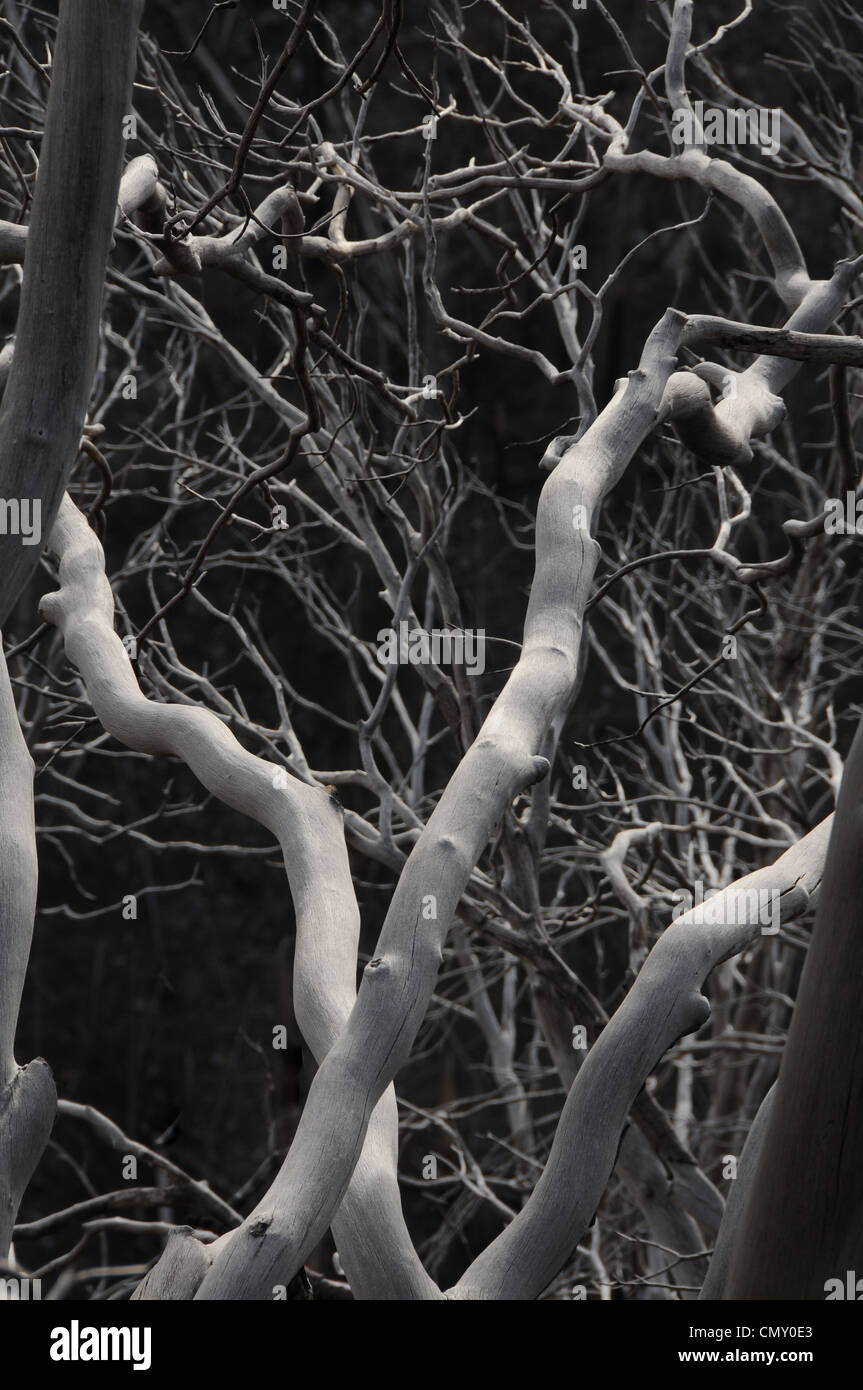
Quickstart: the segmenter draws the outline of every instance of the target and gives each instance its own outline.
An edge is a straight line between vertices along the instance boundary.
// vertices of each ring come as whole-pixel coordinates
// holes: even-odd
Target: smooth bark
[[[114,600],[105,574],[103,548],[79,510],[65,496],[48,545],[60,562],[60,589],[42,599],[41,614],[63,632],[67,655],[81,673],[96,714],[106,730],[128,747],[157,756],[180,756],[205,787],[225,803],[269,828],[280,842],[296,913],[295,1002],[297,1021],[315,1057],[320,1060],[337,1037],[354,1001],[359,919],[338,803],[319,787],[308,785],[243,749],[225,725],[213,712],[186,705],[156,703],[141,694],[133,666],[114,627]],[[389,1092],[377,1107],[356,1173],[333,1225],[344,1266],[357,1295],[364,1298],[432,1298],[440,1295],[416,1256],[404,1223],[397,1182],[397,1118],[394,1094]],[[177,1272],[195,1243],[192,1237],[174,1243],[165,1269],[149,1278],[138,1297],[185,1297],[169,1290],[194,1288],[230,1232],[203,1250],[195,1248],[192,1271]]]
[[[772,864],[738,881],[710,900],[710,922],[697,907],[675,919],[653,948],[631,990],[590,1050],[570,1090],[547,1164],[528,1202],[504,1232],[474,1261],[449,1296],[461,1299],[509,1300],[538,1297],[583,1235],[595,1213],[616,1160],[621,1133],[636,1095],[662,1056],[678,1038],[701,1027],[711,1012],[701,987],[713,967],[757,941],[762,924],[740,908],[749,903],[752,890],[779,891],[782,922],[803,913],[820,882],[830,825],[829,818]]]
[[[19,1203],[47,1142],[54,1119],[56,1096],[50,1067],[40,1058],[21,1068],[14,1059],[14,1040],[29,955],[36,902],[37,869],[33,793],[33,763],[20,729],[5,662],[0,650],[0,1260],[8,1253]]]
[[[863,1272],[863,1012],[860,1005],[860,981],[863,974],[863,898],[860,891],[860,865],[863,854],[863,725],[859,727],[847,760],[834,819],[816,917],[766,1131],[739,1230],[724,1295],[728,1299],[825,1299],[827,1281],[837,1277],[844,1286],[848,1271]]]
[[[61,6],[45,128],[26,246],[14,360],[0,411],[0,496],[40,504],[42,537],[47,535],[76,458],[96,363],[105,270],[111,244],[124,146],[122,118],[129,113],[138,24],[144,0],[66,0]],[[0,623],[4,622],[39,559],[40,544],[25,544],[21,535],[0,534]]]

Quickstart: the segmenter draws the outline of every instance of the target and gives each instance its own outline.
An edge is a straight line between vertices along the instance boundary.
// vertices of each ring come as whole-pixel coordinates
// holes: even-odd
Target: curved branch
[[[47,1063],[40,1059],[20,1068],[14,1058],[14,1040],[30,949],[37,893],[37,868],[33,792],[33,763],[21,732],[3,654],[0,649],[0,856],[0,1260],[8,1254],[19,1203],[44,1149],[53,1124],[56,1100],[53,1078]]]
[[[595,423],[563,457],[544,485],[537,510],[536,571],[528,606],[521,657],[477,737],[451,779],[402,871],[372,960],[366,968],[351,1018],[315,1077],[292,1148],[268,1193],[215,1257],[198,1298],[265,1298],[274,1282],[286,1283],[322,1236],[345,1191],[373,1109],[383,1090],[406,1060],[432,994],[449,925],[476,862],[513,797],[548,773],[548,762],[537,753],[554,718],[568,706],[576,676],[584,610],[600,550],[590,532],[603,498],[621,477],[637,447],[654,426],[664,384],[672,369],[682,315],[669,309],[647,340],[641,363]],[[575,505],[584,508],[586,527],[573,526]]]
[[[716,965],[755,942],[762,930],[758,912],[752,912],[751,892],[779,892],[781,921],[790,920],[805,911],[820,882],[832,821],[830,816],[772,864],[741,879],[704,904],[677,918],[654,946],[630,992],[589,1052],[569,1093],[546,1167],[528,1202],[506,1230],[477,1258],[448,1296],[460,1299],[506,1300],[536,1298],[554,1276],[593,1218],[613,1167],[623,1127],[636,1095],[665,1052],[679,1038],[702,1027],[709,1015],[709,1005],[701,990],[706,978]]]
[[[102,546],[69,496],[65,496],[48,544],[59,560],[61,589],[42,598],[41,615],[63,631],[67,655],[82,675],[96,715],[109,733],[136,751],[180,757],[211,794],[270,829],[281,845],[297,918],[295,978],[297,1022],[319,1061],[336,1039],[354,1003],[359,917],[343,834],[341,807],[323,788],[276,776],[277,767],[245,751],[220,719],[210,711],[186,705],[158,704],[141,694],[134,671],[114,626],[114,600],[105,573]],[[388,1094],[377,1111],[350,1191],[334,1224],[346,1270],[360,1297],[434,1297],[438,1292],[419,1262],[403,1221],[396,1177],[396,1116],[394,1096]],[[148,1296],[161,1297],[156,1279],[149,1280]],[[220,1245],[207,1246],[208,1261]]]

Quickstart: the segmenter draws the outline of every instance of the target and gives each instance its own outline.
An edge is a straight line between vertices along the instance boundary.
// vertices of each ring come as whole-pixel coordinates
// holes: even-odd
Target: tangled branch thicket
[[[199,25],[156,3],[144,13],[93,392],[76,464],[42,563],[4,625],[11,687],[34,762],[41,892],[19,1040],[58,1076],[59,1120],[14,1232],[14,1259],[68,1297],[265,1297],[279,1282],[298,1297],[623,1298],[721,1297],[728,1266],[719,1227],[747,1135],[780,1067],[845,759],[857,721],[863,641],[857,537],[824,528],[826,500],[856,491],[863,298],[859,289],[863,19],[852,4],[733,6],[617,3],[347,4],[307,3],[201,11]],[[12,334],[55,43],[50,13],[7,3],[0,82],[0,315]],[[680,146],[672,118],[693,104],[781,111],[780,148]],[[693,932],[680,896],[743,882],[780,894],[781,928],[746,920]],[[480,633],[483,663],[380,662],[386,631]],[[137,1182],[120,1173],[121,1155],[138,1156]]]

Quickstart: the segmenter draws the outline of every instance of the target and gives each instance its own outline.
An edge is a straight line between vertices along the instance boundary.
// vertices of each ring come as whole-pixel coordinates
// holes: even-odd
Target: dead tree
[[[863,206],[849,174],[845,120],[827,77],[816,78],[822,111],[755,106],[730,86],[718,59],[752,10],[694,37],[692,0],[652,10],[655,67],[644,66],[604,4],[544,6],[542,24],[495,0],[478,7],[438,0],[415,17],[387,4],[351,48],[323,0],[294,5],[256,76],[237,85],[207,46],[225,15],[185,38],[204,96],[152,36],[138,37],[136,89],[129,97],[140,4],[66,0],[48,66],[49,20],[6,23],[11,59],[3,94],[28,170],[5,143],[3,199],[27,195],[0,233],[8,297],[24,272],[0,420],[3,496],[39,502],[51,571],[35,628],[28,588],[40,547],[4,533],[2,606],[12,673],[0,700],[0,779],[18,813],[3,830],[0,1055],[10,1105],[0,1113],[0,1182],[7,1249],[21,1195],[46,1142],[56,1102],[46,1066],[17,1067],[11,1053],[32,933],[36,881],[31,752],[45,773],[37,822],[72,861],[105,844],[115,827],[78,805],[109,749],[143,782],[168,759],[189,769],[204,793],[161,811],[178,850],[206,854],[198,809],[219,803],[264,829],[259,842],[215,847],[224,855],[259,856],[277,839],[293,906],[293,1020],[317,1069],[286,1154],[271,1142],[244,1188],[221,1197],[218,1166],[201,1179],[82,1103],[61,1100],[58,1114],[158,1169],[160,1185],[108,1192],[16,1226],[16,1253],[71,1224],[90,1237],[155,1241],[141,1278],[117,1283],[141,1300],[305,1297],[305,1264],[319,1293],[368,1299],[507,1300],[626,1290],[643,1297],[823,1297],[824,1280],[854,1265],[846,1215],[858,1201],[859,1113],[853,888],[858,755],[842,770],[854,705],[836,694],[843,670],[863,655],[851,534],[834,534],[830,498],[857,497],[853,371],[863,365],[857,236]],[[535,500],[510,499],[470,464],[472,411],[489,431],[495,403],[471,398],[470,377],[487,358],[525,375],[559,413],[533,450],[544,480]],[[655,239],[702,271],[697,306],[659,302],[626,375],[602,386],[616,287]],[[445,1050],[451,1018],[480,1046],[486,1090],[396,1107],[395,1079],[418,1053]],[[283,610],[337,659],[346,691],[306,687],[245,587],[273,583]],[[816,276],[782,194],[797,181],[845,214],[833,267]],[[467,640],[531,547],[526,604],[488,672]],[[804,462],[784,397],[828,375],[830,416],[820,473]],[[658,187],[674,215],[633,245],[600,200]],[[795,14],[791,33],[833,59],[863,37],[860,20],[845,10],[821,26]],[[588,97],[586,33],[624,55],[627,92]],[[482,599],[463,556],[469,514],[495,530],[494,583]],[[389,902],[357,989],[363,874],[379,875]],[[403,1206],[413,1186],[444,1206],[438,1231],[419,1249]],[[581,226],[605,226],[617,260],[595,280]],[[815,932],[776,1088],[810,908],[824,879]],[[439,1275],[476,1216],[498,1229],[475,1238],[454,1282]],[[717,275],[708,243],[718,217],[741,274]],[[331,1228],[342,1272],[332,1281],[313,1262]],[[194,625],[217,634],[224,661],[194,651]],[[159,854],[147,812],[124,831]],[[421,1177],[399,1162],[400,1147],[435,1161]],[[136,518],[128,546],[111,549],[114,520]],[[471,1122],[471,1110],[502,1116],[503,1138]],[[603,730],[599,706],[611,700],[630,722]],[[406,139],[417,153],[415,174],[392,153]],[[791,1217],[802,1172],[817,1189]],[[551,1137],[547,1093],[565,1095]],[[77,1243],[60,1278],[75,1286]],[[146,1215],[169,1205],[185,1222]]]

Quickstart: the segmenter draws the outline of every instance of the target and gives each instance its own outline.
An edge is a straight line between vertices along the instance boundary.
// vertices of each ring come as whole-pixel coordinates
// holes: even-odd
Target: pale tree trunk
[[[58,506],[81,439],[98,346],[104,276],[115,217],[123,149],[122,119],[129,112],[138,23],[144,0],[67,0],[61,9],[44,138],[24,254],[24,273],[14,353],[0,412],[0,496],[30,500],[45,535]],[[44,1148],[53,1123],[56,1095],[50,1068],[41,1058],[21,1068],[15,1061],[13,1046],[32,935],[37,883],[32,762],[20,730],[4,658],[0,678],[0,1044],[0,1256],[6,1257],[20,1200]],[[24,545],[21,535],[0,535],[0,622],[5,620],[38,561],[41,545]]]
[[[144,0],[67,0],[61,7],[44,137],[28,229],[13,362],[0,411],[0,495],[30,501],[41,510],[41,536],[47,536],[78,452],[97,354],[106,263],[111,244],[124,146],[123,119],[130,111],[137,33]],[[0,624],[4,623],[23,587],[39,561],[40,545],[23,545],[21,536],[0,535]]]
[[[283,788],[274,777],[275,766],[245,751],[214,712],[184,705],[155,703],[141,694],[133,666],[114,627],[114,601],[105,573],[102,547],[85,519],[68,496],[63,501],[49,544],[60,559],[61,590],[42,599],[42,614],[63,631],[67,653],[80,672],[100,721],[121,743],[156,756],[179,755],[207,788],[229,805],[269,827],[279,839],[297,911],[297,943],[294,979],[296,1017],[315,1057],[322,1058],[349,1016],[354,997],[359,920],[339,808],[326,791],[293,780]],[[397,1177],[397,1119],[394,1093],[391,1088],[376,1107],[354,1175],[333,1225],[340,1255],[359,1297],[380,1299],[441,1297],[417,1257],[402,1216]],[[191,1236],[176,1239],[136,1292],[138,1299],[190,1299],[230,1233],[203,1249]]]
[[[863,900],[860,889],[860,867],[863,850],[863,731],[860,727],[847,760],[828,850],[815,924],[767,1125],[737,1236],[724,1296],[729,1299],[824,1299],[828,1280],[863,1275],[863,1014],[860,1004],[860,983],[863,976]]]
[[[15,1061],[13,1046],[30,947],[36,901],[37,871],[33,795],[33,764],[20,729],[4,657],[0,651],[0,805],[3,809],[0,830],[0,1260],[7,1256],[20,1200],[45,1146],[53,1124],[56,1096],[50,1067],[40,1058],[21,1068]]]

